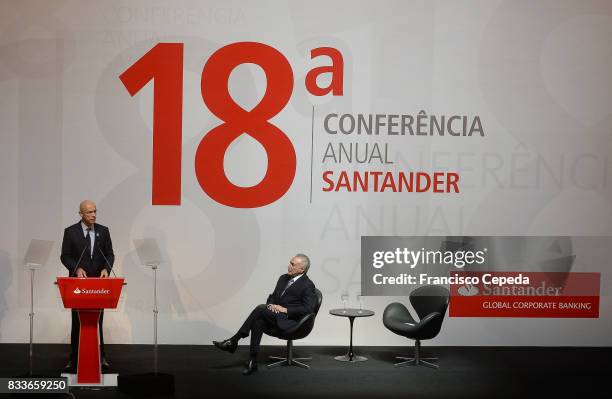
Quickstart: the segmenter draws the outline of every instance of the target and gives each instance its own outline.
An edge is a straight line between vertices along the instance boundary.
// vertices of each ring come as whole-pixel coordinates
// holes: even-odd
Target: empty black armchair
[[[320,290],[315,288],[315,292],[317,299],[314,311],[302,317],[294,327],[286,331],[282,331],[277,328],[272,328],[265,330],[265,334],[282,339],[287,340],[287,357],[270,356],[270,359],[278,360],[277,361],[268,365],[269,368],[287,365],[290,366],[297,366],[308,369],[310,367],[300,361],[312,360],[310,358],[293,358],[293,340],[305,338],[313,329],[316,316],[322,303],[322,294]]]
[[[418,315],[419,321],[414,320],[409,311],[402,303],[392,303],[386,307],[383,316],[383,323],[388,329],[397,334],[415,340],[414,358],[396,357],[405,361],[395,364],[396,367],[412,365],[418,366],[419,365],[430,367],[437,369],[439,366],[427,360],[437,360],[437,358],[420,358],[420,341],[433,338],[437,336],[441,328],[449,302],[449,291],[446,287],[432,285],[420,287],[411,292],[409,297],[412,306]]]

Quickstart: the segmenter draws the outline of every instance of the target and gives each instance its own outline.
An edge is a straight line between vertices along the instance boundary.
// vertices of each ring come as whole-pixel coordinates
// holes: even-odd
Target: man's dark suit
[[[81,220],[75,224],[70,226],[65,229],[63,239],[60,259],[63,264],[68,270],[71,277],[76,276],[76,269],[79,267],[83,268],[88,277],[99,277],[103,269],[110,271],[114,262],[114,255],[109,230],[106,226],[95,224],[93,228],[94,238],[93,254],[90,256],[90,239],[85,237],[81,223]],[[72,324],[71,335],[72,357],[73,365],[77,363],[78,346],[80,327],[78,315],[77,311],[72,311]],[[104,356],[104,344],[102,328],[103,316],[103,312],[101,312],[99,323],[99,330],[101,353]],[[83,255],[80,261],[78,260],[82,253]],[[108,260],[108,265],[107,262],[104,257]]]
[[[275,313],[267,308],[265,305],[260,305],[254,309],[238,331],[238,334],[242,337],[246,337],[251,334],[250,354],[254,357],[259,351],[260,343],[263,332],[271,328],[277,328],[283,331],[287,330],[297,324],[298,320],[305,315],[313,312],[317,301],[314,284],[305,273],[285,290],[287,284],[291,278],[289,275],[285,274],[279,278],[273,293],[268,298],[266,305],[271,304],[281,305],[287,309],[287,313]]]
[[[69,276],[76,276],[76,269],[81,266],[85,271],[88,277],[98,277],[105,267],[109,273],[114,262],[114,255],[109,231],[108,227],[95,223],[93,229],[95,233],[95,238],[92,257],[90,254],[90,250],[83,252],[90,243],[85,237],[80,220],[75,224],[68,227],[64,230],[64,235],[63,239],[60,259],[69,272]],[[79,264],[77,262],[82,253],[84,253]],[[108,258],[109,266],[104,257]]]

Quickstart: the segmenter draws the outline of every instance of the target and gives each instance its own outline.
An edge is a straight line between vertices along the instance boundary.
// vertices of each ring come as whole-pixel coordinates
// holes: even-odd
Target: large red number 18
[[[296,157],[294,149],[286,134],[268,121],[283,109],[289,101],[293,88],[293,74],[290,64],[282,54],[270,46],[253,42],[240,42],[223,47],[212,55],[203,68],[201,86],[203,100],[213,114],[224,122],[207,133],[201,141],[196,153],[195,168],[197,178],[202,188],[211,198],[224,205],[240,208],[260,207],[272,203],[283,195],[289,188],[295,175]],[[179,43],[159,43],[119,77],[132,97],[151,80],[155,79],[154,100],[153,146],[153,185],[152,201],[154,205],[180,205],[181,193],[182,91],[183,85],[182,73],[183,45]],[[260,143],[267,152],[268,164],[265,176],[257,185],[250,187],[239,187],[230,182],[224,171],[224,155],[231,142],[244,133],[248,134]],[[228,87],[229,77],[234,68],[245,63],[252,63],[261,67],[266,74],[267,82],[266,91],[261,101],[250,112],[243,109],[231,97]]]

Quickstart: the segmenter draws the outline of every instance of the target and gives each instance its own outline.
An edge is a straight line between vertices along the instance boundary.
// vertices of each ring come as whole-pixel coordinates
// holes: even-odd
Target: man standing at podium
[[[88,199],[80,202],[79,213],[81,220],[65,229],[63,239],[60,259],[62,263],[68,270],[69,276],[82,278],[93,277],[108,277],[114,262],[114,254],[109,229],[105,226],[96,223],[96,204]],[[72,309],[71,348],[72,352],[65,370],[76,369],[77,363],[80,326],[78,312]],[[103,319],[103,310],[100,315],[99,324],[100,350],[102,367],[107,369],[110,365],[105,358],[104,344],[102,327]]]

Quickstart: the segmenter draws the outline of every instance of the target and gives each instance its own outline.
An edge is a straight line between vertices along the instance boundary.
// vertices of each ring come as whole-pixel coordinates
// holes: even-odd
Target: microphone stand
[[[30,306],[29,319],[30,323],[29,340],[29,371],[28,375],[31,376],[33,375],[33,338],[34,306],[34,295],[33,291],[34,285],[34,276],[36,267],[41,265],[29,263],[27,265],[30,271]]]
[[[174,375],[167,373],[159,373],[158,368],[158,317],[157,288],[157,270],[160,262],[151,262],[145,264],[153,270],[154,283],[153,290],[154,339],[154,358],[153,373],[149,373],[119,376],[119,391],[130,394],[138,394],[136,395],[148,394],[153,395],[166,394],[170,395],[174,393]]]
[[[45,377],[39,374],[38,375],[34,374],[33,367],[34,321],[35,312],[34,309],[34,291],[35,271],[43,267],[43,265],[47,262],[49,253],[53,244],[53,241],[49,241],[32,239],[24,257],[24,265],[30,272],[30,307],[28,315],[29,317],[29,336],[28,359],[28,370],[26,375],[26,373],[13,377],[18,378],[34,378]]]
[[[153,289],[154,303],[153,311],[154,317],[154,374],[157,375],[158,373],[158,340],[157,336],[158,330],[158,316],[157,293],[157,269],[158,265],[154,263],[147,265],[152,268],[154,276],[154,291]]]

